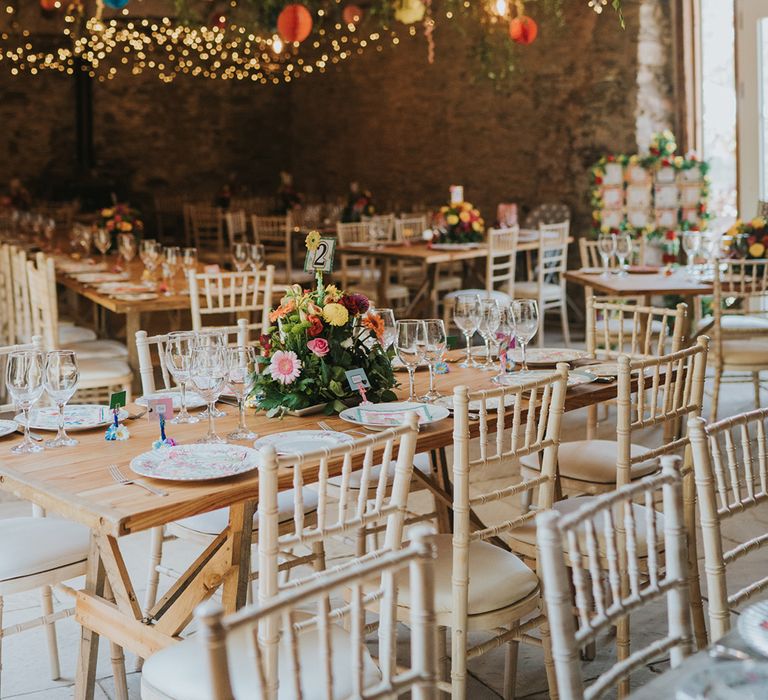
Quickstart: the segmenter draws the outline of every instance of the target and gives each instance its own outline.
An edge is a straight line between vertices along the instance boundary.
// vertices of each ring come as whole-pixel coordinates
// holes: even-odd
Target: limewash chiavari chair
[[[197,248],[199,259],[217,264],[221,264],[226,259],[224,223],[223,211],[219,208],[204,204],[193,204],[188,207],[187,211],[193,244]]]
[[[284,263],[287,272],[292,271],[291,248],[291,226],[290,217],[286,215],[280,216],[266,216],[252,215],[251,220],[255,243],[265,245],[266,261],[273,263]]]
[[[237,243],[244,243],[248,242],[248,227],[246,214],[244,210],[240,209],[235,211],[230,210],[224,215],[227,237],[227,241],[230,247]]]
[[[484,524],[479,526],[472,520],[474,509],[538,489],[538,508],[551,508],[554,492],[556,463],[568,373],[567,365],[561,364],[548,375],[499,389],[472,391],[463,386],[454,388],[453,501],[453,534],[440,534],[435,537],[437,560],[435,569],[436,615],[444,639],[444,628],[451,628],[451,683],[440,681],[440,688],[458,699],[466,697],[467,662],[502,645],[507,644],[504,698],[514,697],[518,645],[520,641],[543,645],[548,678],[551,671],[546,627],[538,576],[517,555],[489,541],[501,537],[513,537],[516,529],[533,525],[534,511],[525,511],[517,517],[507,518],[483,514]],[[470,476],[480,470],[514,464],[522,455],[542,454],[542,472],[534,478],[480,494],[478,484],[474,484],[470,493]],[[479,415],[479,457],[471,457],[470,410]],[[480,631],[494,633],[493,637],[473,646],[469,644],[469,634]],[[508,413],[495,411],[500,402],[507,404],[512,400]],[[541,627],[542,640],[538,640],[527,633]],[[401,600],[401,619],[407,619],[408,606]]]
[[[16,343],[15,322],[15,314],[13,290],[13,279],[11,261],[11,247],[7,244],[0,244],[0,344],[7,345]]]
[[[768,588],[768,576],[762,576],[734,593],[728,594],[727,569],[768,543],[768,536],[764,532],[727,550],[722,528],[727,528],[732,518],[737,518],[768,500],[768,446],[766,442],[766,424],[768,409],[761,408],[707,425],[703,419],[691,419],[689,425],[692,447],[695,478],[704,553],[704,567],[707,585],[708,611],[711,641],[719,639],[729,631],[731,610]]]
[[[396,218],[394,222],[394,241],[405,244],[421,241],[423,233],[427,227],[427,221],[425,216],[408,216]],[[421,263],[404,260],[397,263],[397,281],[414,289],[418,288],[423,282],[425,275],[425,267]]]
[[[749,374],[753,385],[755,408],[760,407],[760,372],[768,370],[768,260],[724,260],[719,262],[719,274],[715,274],[713,308],[714,323],[712,328],[713,344],[712,348],[714,372],[711,419],[716,420],[720,389],[724,373],[731,372],[738,374],[731,381],[745,381],[738,375]]]
[[[529,270],[529,281],[517,282],[515,286],[515,295],[518,297],[537,300],[539,308],[539,330],[537,334],[537,341],[540,348],[544,343],[544,327],[546,311],[557,310],[560,315],[565,346],[570,345],[570,338],[567,312],[566,281],[564,275],[567,268],[568,252],[569,220],[558,223],[539,225],[540,236],[538,250],[538,257],[535,270]]]
[[[272,304],[272,294],[274,279],[274,266],[268,264],[266,267],[244,272],[223,272],[197,273],[191,270],[188,277],[189,282],[192,324],[194,330],[201,330],[204,325],[204,317],[227,315],[241,316],[247,315],[250,321],[260,321],[263,334],[270,325],[269,314]]]
[[[224,618],[221,606],[211,600],[198,608],[196,617],[200,631],[199,636],[162,650],[148,659],[142,679],[142,698],[212,699],[232,700],[236,697],[331,699],[374,697],[394,700],[406,693],[415,700],[430,700],[436,697],[436,654],[433,600],[433,550],[426,537],[418,532],[408,547],[341,570],[319,572],[277,597]],[[406,578],[413,593],[413,614],[410,623],[410,662],[407,668],[394,664],[398,641],[398,626],[394,616],[398,595],[397,582]],[[374,602],[379,612],[378,647],[381,651],[378,667],[365,641],[370,634],[365,614]],[[345,595],[351,602],[340,602]]]
[[[691,652],[691,634],[688,605],[688,581],[686,569],[686,531],[683,518],[681,479],[676,467],[677,458],[665,457],[662,461],[662,472],[593,499],[574,499],[579,510],[566,514],[551,511],[538,514],[536,521],[540,565],[558,690],[561,700],[597,700],[618,683],[620,698],[628,695],[628,675],[653,659],[669,653],[674,668]],[[666,599],[667,629],[664,636],[624,657],[619,650],[617,663],[603,673],[586,689],[581,675],[579,650],[601,638],[615,625],[619,626],[630,614],[655,601]],[[663,515],[655,512],[654,501],[660,490],[663,498]]]
[[[380,228],[384,233],[383,240],[395,240],[395,214],[391,213],[389,214],[376,214],[369,217],[363,216],[362,221],[366,223],[370,223],[372,226]]]

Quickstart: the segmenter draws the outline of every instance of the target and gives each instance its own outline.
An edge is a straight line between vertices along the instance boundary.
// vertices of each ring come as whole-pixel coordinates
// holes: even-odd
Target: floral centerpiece
[[[768,219],[760,216],[748,221],[737,220],[726,234],[734,237],[733,249],[739,254],[750,259],[765,259],[768,248]]]
[[[483,241],[484,222],[478,210],[470,202],[455,202],[441,208],[438,220],[437,232],[433,238],[433,243],[448,244],[458,244],[477,243]]]
[[[101,219],[101,226],[114,233],[136,233],[143,231],[143,223],[140,218],[140,213],[135,209],[131,208],[128,204],[118,203],[112,207],[102,209],[100,213]]]
[[[392,351],[386,352],[382,345],[384,326],[382,319],[371,308],[365,295],[342,291],[333,285],[323,286],[322,273],[317,273],[317,286],[309,291],[296,284],[290,287],[277,308],[270,313],[270,321],[276,325],[260,338],[261,351],[260,366],[252,395],[259,407],[265,409],[270,417],[323,404],[325,414],[337,413],[361,401],[361,395],[350,387],[345,374],[348,370],[360,368],[364,370],[371,385],[366,391],[366,398],[373,402],[391,401],[397,398],[392,389],[396,384],[391,364]],[[317,248],[321,237],[316,231],[307,235],[306,245],[311,252]]]

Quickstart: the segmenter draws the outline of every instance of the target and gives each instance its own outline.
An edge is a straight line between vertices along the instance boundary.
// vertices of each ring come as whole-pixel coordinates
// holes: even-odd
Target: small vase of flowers
[[[451,245],[459,245],[478,244],[483,241],[484,222],[478,210],[469,202],[455,202],[441,208],[437,224],[437,230],[432,240],[432,244]]]
[[[768,250],[768,219],[759,216],[749,221],[737,220],[732,227],[728,230],[727,234],[733,237],[734,243],[733,247],[735,254],[742,258],[755,259],[764,259]]]
[[[100,213],[101,219],[101,226],[113,234],[126,233],[140,233],[143,229],[143,223],[140,218],[140,213],[135,209],[131,208],[129,204],[119,203],[112,207],[102,209]]]

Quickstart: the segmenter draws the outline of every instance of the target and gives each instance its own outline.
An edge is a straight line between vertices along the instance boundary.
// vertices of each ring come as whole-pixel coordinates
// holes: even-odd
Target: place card
[[[671,229],[676,228],[678,221],[678,209],[656,209],[655,216],[656,214],[656,223],[658,228]]]
[[[623,166],[619,163],[607,163],[605,166],[605,171],[603,177],[603,184],[610,186],[619,186],[623,185]]]
[[[680,185],[680,200],[682,207],[686,208],[689,207],[695,207],[698,205],[701,198],[701,190],[699,185],[695,184]]]
[[[347,370],[345,374],[348,384],[353,391],[359,391],[360,386],[366,389],[371,386],[365,370],[361,368],[357,368],[355,369]]]
[[[649,186],[628,185],[626,193],[626,200],[627,208],[641,209],[640,208],[646,209],[651,206],[652,194]]]
[[[650,214],[648,209],[629,209],[627,212],[627,221],[629,225],[635,228],[644,228],[649,225],[651,219]]]
[[[125,406],[126,404],[126,392],[124,389],[123,391],[111,393],[110,398],[109,406],[111,410],[116,410]]]
[[[158,422],[162,419],[167,420],[173,416],[173,397],[159,397],[157,398],[152,398],[147,400],[148,416],[153,421]]]

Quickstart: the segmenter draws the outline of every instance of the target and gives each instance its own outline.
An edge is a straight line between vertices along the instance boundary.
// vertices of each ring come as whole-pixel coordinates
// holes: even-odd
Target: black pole
[[[80,58],[75,58],[75,93],[76,115],[77,151],[77,161],[79,173],[87,175],[94,165],[93,126],[93,80],[88,72],[88,64]]]

